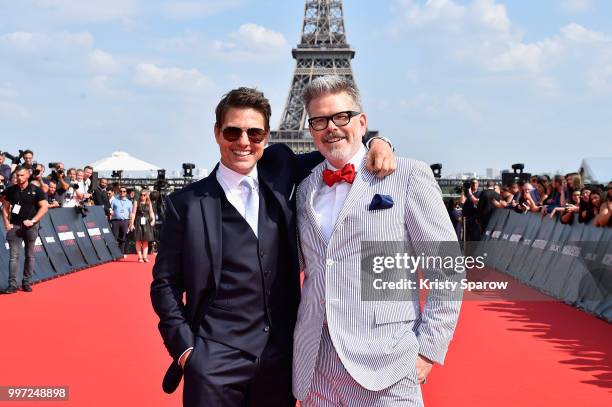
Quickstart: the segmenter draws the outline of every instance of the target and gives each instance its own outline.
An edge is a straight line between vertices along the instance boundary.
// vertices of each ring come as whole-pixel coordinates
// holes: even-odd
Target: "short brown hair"
[[[271,105],[263,93],[254,88],[240,87],[225,94],[215,109],[216,121],[215,126],[219,127],[222,125],[225,115],[230,108],[251,108],[259,112],[264,116],[265,124],[265,130],[270,130]]]

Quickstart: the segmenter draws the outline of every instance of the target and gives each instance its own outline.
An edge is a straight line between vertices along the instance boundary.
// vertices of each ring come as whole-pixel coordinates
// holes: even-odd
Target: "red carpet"
[[[157,319],[152,310],[148,295],[151,264],[139,264],[133,257],[126,261],[108,264],[35,285],[34,292],[0,296],[0,385],[67,385],[70,389],[70,400],[56,405],[85,406],[180,406],[180,390],[170,397],[161,391],[160,382],[169,360],[156,328]],[[435,367],[424,389],[426,406],[573,406],[606,407],[612,405],[612,325],[560,303],[496,301],[465,301],[458,327],[444,367]],[[11,406],[30,405],[38,403],[0,402]]]

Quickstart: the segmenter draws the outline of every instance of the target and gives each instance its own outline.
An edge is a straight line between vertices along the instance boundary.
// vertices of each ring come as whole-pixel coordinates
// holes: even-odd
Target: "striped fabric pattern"
[[[294,337],[293,388],[295,397],[303,401],[309,394],[321,343],[323,324],[327,324],[332,342],[340,360],[355,381],[368,390],[380,391],[405,378],[417,386],[416,360],[419,353],[438,363],[442,364],[455,327],[461,303],[459,298],[450,300],[444,292],[431,290],[422,314],[417,301],[361,301],[361,241],[456,242],[456,236],[442,200],[439,188],[428,166],[421,161],[399,158],[396,172],[382,180],[365,170],[365,159],[359,167],[357,175],[334,227],[330,240],[326,241],[314,214],[313,197],[322,184],[322,174],[325,164],[321,164],[298,186],[297,197],[298,226],[301,256],[305,277]],[[368,206],[376,193],[392,196],[395,205],[390,209],[369,211]]]

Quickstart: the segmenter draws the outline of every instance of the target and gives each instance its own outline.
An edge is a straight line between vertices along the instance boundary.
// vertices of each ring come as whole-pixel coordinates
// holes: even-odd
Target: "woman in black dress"
[[[154,240],[153,229],[155,222],[155,218],[148,190],[143,188],[140,193],[138,200],[134,200],[132,213],[130,219],[130,229],[134,231],[135,244],[139,262],[149,262],[148,257],[148,242]]]

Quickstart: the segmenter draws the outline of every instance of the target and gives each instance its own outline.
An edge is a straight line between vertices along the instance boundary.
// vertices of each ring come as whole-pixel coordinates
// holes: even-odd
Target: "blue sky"
[[[0,0],[0,150],[34,149],[40,162],[63,160],[68,165],[84,165],[119,149],[173,171],[183,162],[194,162],[199,167],[211,168],[220,157],[212,133],[214,105],[227,90],[242,85],[259,87],[270,98],[273,107],[272,128],[278,125],[294,66],[289,50],[299,42],[304,1],[258,0],[107,0],[100,2],[80,0]],[[601,0],[428,0],[348,0],[343,2],[348,41],[358,51],[352,65],[371,126],[393,140],[398,154],[444,165],[443,173],[473,171],[484,174],[486,167],[504,169],[516,162],[525,162],[527,172],[575,171],[584,157],[612,156],[612,27],[612,2]]]

